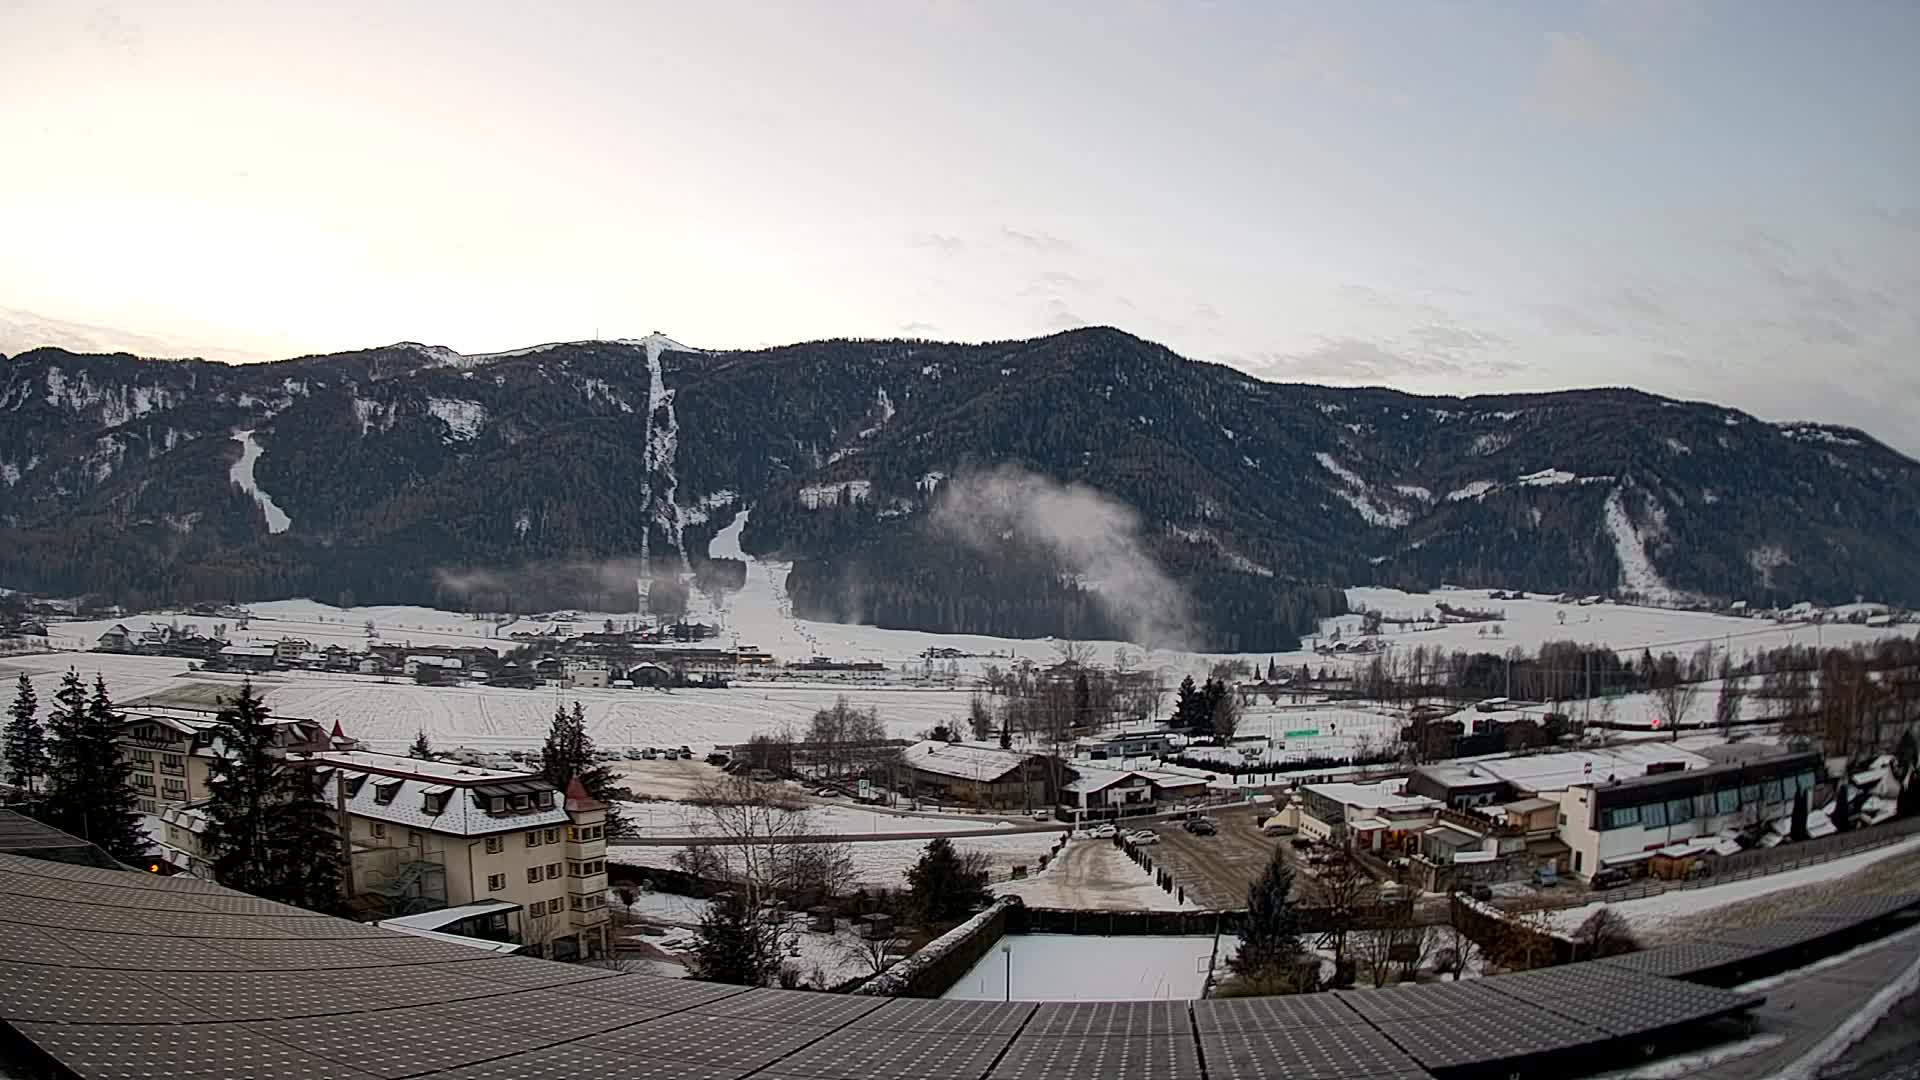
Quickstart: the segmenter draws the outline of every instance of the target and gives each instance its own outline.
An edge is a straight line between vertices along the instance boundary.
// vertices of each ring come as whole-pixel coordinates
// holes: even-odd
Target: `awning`
[[[1603,866],[1614,866],[1629,865],[1646,861],[1652,858],[1658,852],[1652,851],[1640,851],[1623,855],[1605,858],[1601,861]]]
[[[376,925],[392,929],[409,928],[425,930],[436,930],[473,917],[521,910],[521,905],[504,901],[488,900],[460,906],[444,908],[412,915],[399,916],[378,921]]]

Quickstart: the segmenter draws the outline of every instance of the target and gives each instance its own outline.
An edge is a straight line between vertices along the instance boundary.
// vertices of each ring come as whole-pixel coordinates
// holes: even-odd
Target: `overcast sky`
[[[0,2],[0,352],[52,341],[249,360],[415,339],[471,352],[660,329],[694,346],[737,347],[845,335],[994,339],[1100,322],[1274,379],[1470,393],[1620,384],[1734,405],[1773,419],[1808,418],[1858,425],[1912,454],[1920,445],[1920,2],[1607,0],[1521,3],[879,0],[875,2],[201,3]]]

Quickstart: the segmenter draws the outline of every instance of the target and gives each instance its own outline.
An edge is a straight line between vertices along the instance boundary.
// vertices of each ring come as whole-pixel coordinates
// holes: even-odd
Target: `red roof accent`
[[[345,738],[340,722],[336,720],[332,728],[331,737],[337,739]]]
[[[577,776],[568,781],[564,794],[564,807],[568,812],[583,813],[607,809],[608,804],[596,800],[588,793],[579,777]]]

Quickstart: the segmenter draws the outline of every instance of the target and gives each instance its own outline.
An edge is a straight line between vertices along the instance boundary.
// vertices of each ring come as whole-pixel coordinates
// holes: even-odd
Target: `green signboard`
[[[1284,732],[1283,737],[1287,739],[1318,737],[1319,733],[1318,729],[1302,729],[1298,730]]]

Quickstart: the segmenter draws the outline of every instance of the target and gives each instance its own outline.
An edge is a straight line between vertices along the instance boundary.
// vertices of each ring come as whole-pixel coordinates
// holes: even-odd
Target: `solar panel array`
[[[1599,961],[1611,967],[1670,978],[1707,980],[1782,959],[1790,961],[1793,951],[1835,942],[1883,920],[1909,918],[1920,915],[1920,892],[1848,897],[1764,925],[1711,933],[1699,940],[1652,949]]]
[[[1055,1077],[1151,1076],[1161,1080],[1297,1077],[1303,1080],[1414,1080],[1437,1072],[1463,1075],[1539,1054],[1562,1052],[1751,1007],[1751,1000],[1619,965],[1589,964],[1471,982],[1367,992],[1186,1002],[1014,1003],[913,1000],[755,989],[645,976],[501,955],[389,932],[248,897],[207,883],[0,855],[0,1020],[71,1072],[87,1077],[453,1077],[462,1078],[655,1077],[687,1080],[1050,1080]]]

